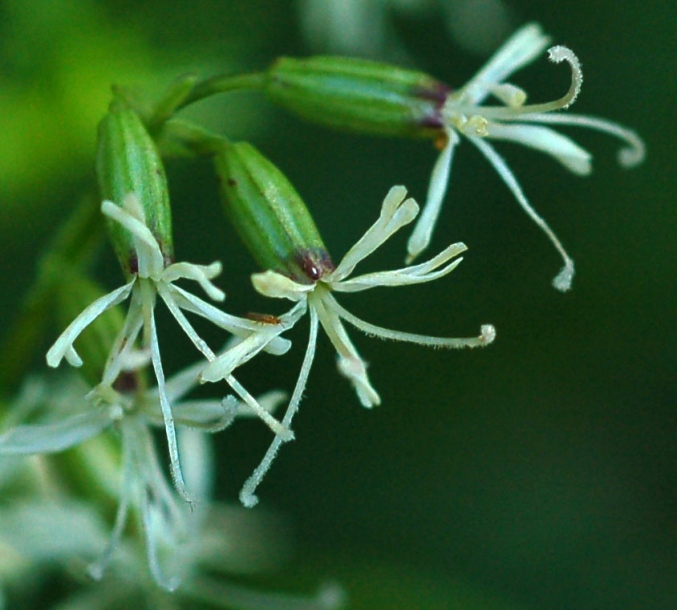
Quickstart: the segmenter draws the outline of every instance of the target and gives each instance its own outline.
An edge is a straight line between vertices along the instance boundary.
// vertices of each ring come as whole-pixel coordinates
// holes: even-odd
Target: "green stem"
[[[229,142],[225,136],[218,135],[196,124],[180,119],[170,119],[165,122],[162,129],[156,137],[156,142],[162,157],[209,157],[219,152]]]
[[[193,87],[191,91],[176,108],[177,111],[203,99],[214,95],[233,91],[254,90],[259,90],[263,89],[268,77],[266,73],[261,72],[241,75],[219,75],[209,78],[198,83]]]
[[[34,358],[36,348],[40,345],[53,308],[56,291],[62,278],[59,269],[64,262],[73,267],[84,267],[89,263],[104,240],[104,229],[98,207],[93,195],[84,197],[82,202],[77,206],[47,248],[39,264],[36,280],[24,298],[19,313],[0,344],[0,361],[3,365],[0,369],[0,392],[9,392],[15,387]]]

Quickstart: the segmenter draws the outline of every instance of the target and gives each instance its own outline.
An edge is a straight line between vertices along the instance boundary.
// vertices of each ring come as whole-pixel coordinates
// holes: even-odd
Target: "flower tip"
[[[341,585],[335,582],[328,582],[323,585],[318,593],[317,598],[318,607],[323,609],[334,610],[344,607],[347,602],[347,596],[345,591]]]
[[[239,498],[243,506],[247,508],[252,508],[258,504],[259,500],[257,496],[248,490],[243,488],[239,494]]]
[[[564,61],[568,62],[571,69],[571,73],[572,79],[570,89],[562,99],[558,101],[559,107],[564,109],[573,104],[580,92],[583,80],[583,76],[578,57],[574,54],[572,50],[563,46],[557,45],[548,49],[548,56],[550,61],[554,63],[560,63]]]
[[[481,326],[480,342],[481,345],[487,345],[491,343],[495,340],[496,336],[496,330],[494,326],[490,324],[486,324]]]
[[[572,286],[573,277],[575,272],[573,261],[568,260],[562,269],[554,279],[552,283],[554,288],[562,292],[566,292],[570,290]]]
[[[89,577],[98,582],[103,578],[103,574],[105,570],[105,567],[100,560],[95,563],[90,564],[87,568],[87,573]]]
[[[384,208],[388,202],[389,203],[396,208],[405,198],[407,194],[407,190],[405,186],[401,185],[395,185],[390,188],[384,200]]]
[[[631,145],[621,149],[618,153],[617,160],[620,165],[625,168],[632,168],[642,163],[646,155],[646,148],[643,141],[641,139],[636,133],[630,131],[626,135]]]

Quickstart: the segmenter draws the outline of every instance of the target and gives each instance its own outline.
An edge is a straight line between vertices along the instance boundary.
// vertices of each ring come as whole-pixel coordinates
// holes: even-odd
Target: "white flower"
[[[550,41],[537,24],[529,24],[516,32],[466,85],[450,94],[441,110],[441,121],[444,126],[445,136],[441,153],[433,169],[426,204],[408,243],[408,263],[428,246],[447,188],[454,149],[463,135],[478,148],[494,167],[525,211],[547,235],[564,260],[564,267],[552,282],[559,291],[570,290],[575,265],[551,229],[530,205],[515,177],[503,159],[487,140],[492,139],[516,142],[550,155],[578,176],[591,173],[591,155],[569,138],[544,125],[553,124],[586,127],[604,132],[624,140],[628,145],[619,151],[618,162],[625,167],[635,166],[643,160],[645,152],[641,139],[632,131],[605,119],[579,115],[550,113],[555,110],[566,108],[574,102],[580,90],[582,79],[579,61],[570,49],[560,46],[549,48],[549,59],[556,63],[567,61],[571,67],[572,79],[569,91],[561,98],[549,103],[525,105],[526,94],[522,89],[504,81],[513,73],[535,60],[546,48]],[[482,102],[491,95],[504,105],[483,106]]]
[[[168,397],[160,354],[154,310],[158,295],[196,348],[210,361],[217,357],[197,333],[182,311],[188,311],[198,315],[241,338],[250,349],[238,365],[264,349],[277,354],[286,352],[291,344],[277,335],[285,330],[284,326],[262,329],[261,324],[231,316],[175,285],[176,280],[185,279],[196,281],[213,300],[222,301],[226,295],[210,281],[221,272],[221,264],[217,262],[207,266],[185,263],[166,264],[160,246],[148,227],[137,194],[129,193],[121,207],[110,201],[104,201],[101,208],[103,214],[126,229],[133,237],[138,272],[133,275],[128,283],[93,302],[70,324],[47,353],[47,364],[56,368],[64,357],[72,366],[79,366],[83,363],[72,345],[82,331],[105,311],[129,298],[131,302],[125,322],[113,345],[103,374],[102,387],[113,385],[134,351],[136,340],[143,329],[142,347],[149,353],[157,381],[158,393],[168,444],[172,477],[177,490],[184,499],[190,500],[184,482],[180,462],[171,403]],[[239,396],[268,424],[275,433],[289,439],[293,435],[262,408],[231,373],[225,379]]]
[[[158,387],[144,392],[138,388],[138,371],[123,372],[117,381],[120,391],[103,383],[87,393],[86,384],[74,376],[57,386],[46,388],[37,401],[52,421],[20,425],[0,435],[0,456],[46,454],[64,451],[94,438],[111,428],[119,432],[121,451],[120,473],[116,468],[117,452],[105,441],[82,455],[85,469],[91,468],[99,487],[118,499],[118,507],[112,534],[105,550],[88,571],[98,580],[114,555],[121,550],[122,538],[131,509],[136,512],[143,537],[148,565],[154,581],[166,590],[175,590],[191,564],[177,559],[193,541],[204,517],[205,506],[188,505],[180,499],[167,480],[153,440],[151,426],[162,425],[163,417]],[[203,361],[167,380],[164,397],[172,403],[175,422],[184,427],[180,436],[186,456],[184,460],[192,495],[203,500],[210,495],[214,469],[204,434],[192,434],[186,427],[210,431],[219,430],[231,423],[235,416],[252,414],[249,405],[230,397],[225,400],[181,400],[197,384]],[[279,393],[271,393],[261,398],[261,404],[271,411],[285,397]],[[169,577],[161,567],[163,563],[171,564],[173,574]]]
[[[380,397],[369,381],[365,364],[350,339],[343,325],[343,320],[369,335],[383,339],[410,342],[433,347],[460,348],[486,345],[495,338],[495,329],[489,325],[482,326],[480,337],[467,339],[433,337],[386,329],[361,320],[342,307],[333,296],[333,292],[356,292],[376,287],[406,286],[435,280],[451,272],[463,259],[451,260],[467,248],[461,243],[453,244],[425,263],[396,270],[372,273],[350,278],[356,266],[401,228],[411,222],[418,213],[418,206],[413,199],[406,199],[406,188],[397,185],[390,190],[383,203],[379,219],[349,251],[334,270],[309,283],[300,284],[272,270],[252,275],[252,281],[257,291],[266,296],[287,299],[299,302],[293,310],[295,314],[300,306],[310,311],[310,337],[299,377],[282,424],[289,428],[304,391],[314,356],[318,329],[320,323],[337,351],[339,371],[350,380],[363,406],[370,407],[380,404]],[[269,467],[283,439],[277,435],[262,462],[244,486],[239,498],[247,506],[253,506],[257,501],[254,491]],[[203,379],[212,382],[229,373],[231,365],[226,357],[208,364],[202,373]]]

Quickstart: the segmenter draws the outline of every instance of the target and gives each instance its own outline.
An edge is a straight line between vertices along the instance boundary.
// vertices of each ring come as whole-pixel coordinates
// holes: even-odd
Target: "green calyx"
[[[447,86],[423,73],[365,60],[326,56],[319,56],[306,59],[282,58],[275,62],[267,72],[268,79],[264,90],[271,101],[307,120],[341,129],[378,135],[417,137],[436,137],[443,127],[441,109],[450,90]]]
[[[138,115],[125,104],[117,100],[111,103],[108,113],[99,124],[96,169],[102,198],[122,207],[127,197],[132,193],[137,197],[145,216],[145,223],[157,240],[166,261],[173,261],[173,245],[170,202],[164,168],[156,146]],[[128,231],[118,223],[108,222],[109,234],[119,260],[126,273],[134,273],[137,259],[133,241]]]
[[[245,142],[233,144],[226,144],[215,158],[216,171],[220,181],[220,191],[227,215],[255,260],[264,269],[279,272],[300,283],[309,283],[317,280],[335,268],[310,214],[297,192],[281,171],[252,146]]]

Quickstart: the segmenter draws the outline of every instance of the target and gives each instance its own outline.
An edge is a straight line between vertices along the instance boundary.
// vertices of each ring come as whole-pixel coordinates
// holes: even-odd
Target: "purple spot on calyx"
[[[435,114],[433,115],[429,115],[422,118],[418,122],[421,127],[432,129],[444,129],[444,122],[442,116],[439,114]]]
[[[302,272],[306,278],[314,282],[320,280],[324,275],[333,271],[335,266],[330,256],[326,250],[320,249],[313,249],[298,253],[297,260]]]
[[[130,394],[137,390],[139,386],[139,381],[136,372],[132,371],[122,371],[113,383],[113,388],[118,392],[122,394]]]
[[[133,275],[139,274],[138,273],[138,258],[135,253],[129,256],[129,272]]]
[[[438,81],[432,81],[431,86],[418,88],[414,91],[414,95],[422,99],[433,101],[440,107],[446,102],[448,96],[453,90],[453,89]]]

